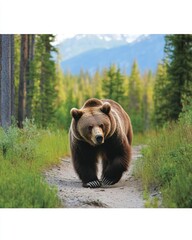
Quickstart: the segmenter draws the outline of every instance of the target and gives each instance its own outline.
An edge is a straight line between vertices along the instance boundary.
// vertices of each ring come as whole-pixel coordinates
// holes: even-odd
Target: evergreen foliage
[[[118,102],[122,104],[123,103],[125,90],[124,89],[124,78],[120,71],[120,69],[116,67],[116,65],[112,64],[109,68],[104,74],[102,85],[103,97],[107,99],[111,99]]]
[[[57,71],[57,81],[56,88],[58,95],[57,94],[56,104],[55,121],[56,125],[65,129],[69,129],[71,117],[69,113],[71,108],[74,107],[80,108],[87,99],[92,97],[101,98],[108,98],[112,99],[122,105],[131,117],[133,126],[136,132],[148,130],[152,127],[151,120],[152,122],[153,100],[153,87],[154,77],[151,72],[146,72],[145,76],[140,76],[137,64],[133,64],[134,69],[133,74],[129,76],[121,73],[119,68],[114,64],[100,72],[98,71],[92,76],[82,70],[79,76],[72,75],[68,72],[63,74],[59,65],[59,60],[56,67]],[[134,100],[132,103],[130,100],[133,91],[134,93]],[[137,81],[139,76],[139,81],[134,85],[135,75]],[[135,102],[139,107],[135,108]],[[129,101],[130,102],[129,109],[128,106]],[[131,79],[131,83],[128,81]],[[128,91],[132,88],[132,91]]]
[[[141,108],[142,90],[141,80],[140,73],[138,67],[138,65],[136,61],[134,61],[129,79],[128,86],[128,112],[132,120],[133,124],[133,128],[134,132],[138,132],[143,131],[143,122]]]
[[[133,111],[138,112],[141,110],[141,100],[142,96],[141,87],[141,80],[140,73],[138,67],[138,65],[136,61],[134,61],[129,79],[128,96],[128,108],[133,109]]]
[[[167,65],[164,63],[159,63],[157,69],[154,87],[154,122],[155,126],[157,126],[162,127],[163,125],[167,120],[169,115],[168,100],[169,96],[169,92],[167,87],[169,82],[168,83],[167,69]]]
[[[149,71],[145,73],[143,77],[142,97],[141,105],[141,109],[143,121],[143,127],[144,131],[149,129],[152,128],[152,117],[154,109],[153,95],[154,87],[154,77],[151,71]]]
[[[165,37],[166,41],[165,49],[167,64],[168,76],[169,84],[167,85],[167,89],[169,92],[168,105],[169,111],[168,120],[177,120],[182,110],[182,98],[185,96],[192,96],[192,35],[188,34],[178,34],[176,35],[168,35]]]
[[[54,116],[56,100],[57,96],[56,87],[57,80],[56,75],[55,63],[52,57],[52,53],[56,51],[55,47],[51,46],[54,40],[54,36],[49,34],[43,35],[31,35],[26,34],[22,35],[14,35],[14,55],[12,52],[13,57],[10,58],[15,61],[12,64],[12,69],[14,69],[14,74],[9,73],[13,76],[13,91],[12,89],[14,101],[13,99],[11,103],[13,111],[12,110],[12,114],[18,122],[19,127],[22,127],[22,123],[25,118],[33,119],[34,118],[38,124],[44,127],[48,126],[50,124],[54,123]]]
[[[34,116],[37,122],[44,127],[48,125],[53,122],[54,112],[54,107],[56,99],[56,72],[54,60],[52,58],[51,53],[57,50],[52,46],[53,39],[54,41],[54,36],[52,35],[41,35],[37,37],[36,49],[37,49],[35,60],[36,62],[36,74],[38,81],[36,81],[36,86],[35,84],[36,89],[37,97],[36,95],[35,103]]]

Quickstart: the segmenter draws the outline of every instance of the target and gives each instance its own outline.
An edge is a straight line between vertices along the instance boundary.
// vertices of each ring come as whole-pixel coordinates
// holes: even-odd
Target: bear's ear
[[[109,113],[111,109],[111,105],[110,104],[106,102],[107,103],[104,103],[100,109],[103,113],[108,114],[109,114]]]
[[[82,111],[75,108],[72,108],[70,112],[72,117],[76,120],[79,120],[83,113]]]

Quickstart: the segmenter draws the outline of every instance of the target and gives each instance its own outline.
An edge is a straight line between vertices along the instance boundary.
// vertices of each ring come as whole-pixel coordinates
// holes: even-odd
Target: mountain
[[[78,34],[74,36],[75,37],[65,39],[56,46],[59,50],[61,57],[63,61],[73,57],[87,51],[99,48],[108,49],[119,46],[124,45],[137,39],[141,39],[144,35],[136,35],[116,34]]]
[[[82,36],[81,38],[76,35],[75,39],[68,39],[67,43],[76,48],[76,55],[74,49],[72,48],[74,52],[69,54],[73,57],[69,57],[61,62],[61,67],[64,72],[69,71],[74,74],[78,74],[81,69],[88,71],[92,74],[97,70],[101,70],[105,67],[107,67],[114,63],[117,64],[124,72],[124,70],[129,74],[134,60],[138,60],[137,61],[139,68],[142,73],[147,70],[155,71],[158,63],[162,60],[164,52],[164,35],[156,34],[150,35],[142,35],[138,36],[132,41],[128,41],[128,36],[124,35],[119,36],[118,40],[112,35],[104,36],[98,41],[99,37],[95,35],[89,36],[88,35],[88,39]],[[66,41],[62,43],[65,48],[65,52],[68,45],[65,45]],[[81,49],[79,55],[77,52],[77,48]],[[78,37],[81,42],[77,43]],[[101,42],[100,45],[95,43]],[[89,44],[87,43],[89,40]]]

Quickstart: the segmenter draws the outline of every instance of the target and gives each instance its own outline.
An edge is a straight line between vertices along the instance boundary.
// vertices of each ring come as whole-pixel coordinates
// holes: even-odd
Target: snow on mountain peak
[[[89,37],[95,37],[99,39],[107,42],[114,41],[118,41],[126,43],[130,43],[135,41],[147,35],[135,34],[59,34],[57,35],[56,36],[55,45],[60,43],[68,39],[76,38],[74,39],[78,40]]]
[[[102,40],[109,41],[121,41],[126,43],[130,43],[136,40],[142,36],[143,36],[145,35],[137,34],[134,35],[130,34],[99,34],[95,35],[95,36]]]
[[[109,49],[120,46],[129,44],[133,44],[146,38],[146,35],[136,34],[138,35],[128,34],[77,34],[75,35],[58,35],[56,36],[56,40],[54,44],[58,47],[62,60],[65,60],[73,57],[84,52],[93,50],[94,49]]]

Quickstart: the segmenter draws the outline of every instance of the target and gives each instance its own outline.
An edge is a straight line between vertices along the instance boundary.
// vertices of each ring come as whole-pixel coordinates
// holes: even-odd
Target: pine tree
[[[142,92],[141,87],[141,79],[140,74],[137,63],[135,60],[132,66],[131,73],[129,78],[128,93],[128,109],[127,111],[130,116],[132,120],[132,122],[133,128],[135,132],[139,132],[143,131],[143,121],[141,107]]]
[[[57,109],[64,100],[65,102],[67,91],[68,93],[68,88],[67,90],[68,85],[69,84],[65,83],[65,76],[62,71],[60,64],[60,57],[59,52],[57,56],[56,67],[56,84],[55,88],[57,93],[56,103],[56,107]]]
[[[120,68],[117,68],[116,65],[111,65],[109,69],[104,73],[104,77],[102,83],[102,89],[104,98],[112,99],[113,100],[121,104],[123,104],[125,91],[124,88],[124,78],[120,71]]]
[[[170,107],[169,115],[167,120],[177,120],[179,115],[182,110],[182,100],[183,96],[192,96],[192,35],[188,34],[189,35],[183,34],[179,34],[177,35],[167,35],[165,39],[166,39],[166,43],[165,48],[166,58],[168,62],[168,73],[169,83],[168,88],[170,92],[169,99],[169,109]]]
[[[124,82],[125,84],[124,80],[124,76],[121,74],[120,69],[119,67],[116,72],[116,76],[115,87],[116,88],[114,94],[114,100],[121,104],[123,107],[124,103],[125,96],[125,91],[124,86],[125,88]]]
[[[42,126],[46,126],[47,124],[52,122],[54,117],[54,106],[55,102],[56,92],[55,85],[56,87],[55,74],[55,64],[52,58],[51,53],[52,51],[56,51],[54,47],[53,47],[51,43],[53,42],[55,36],[46,34],[47,35],[42,35],[40,36],[41,42],[43,45],[41,56],[41,66],[40,87],[40,102],[41,118],[41,122]]]
[[[81,77],[80,75],[82,85],[82,89],[83,91],[82,90],[83,96],[83,102],[92,97],[92,91],[91,82],[91,78],[88,72],[84,73]]]
[[[33,115],[38,123],[42,126],[45,127],[54,121],[54,116],[56,100],[56,72],[55,63],[52,57],[51,53],[56,51],[55,47],[51,46],[54,39],[53,35],[46,34],[42,35],[36,35],[36,44],[35,57],[34,62],[35,60],[36,77],[35,75],[36,80],[34,92],[35,96],[33,102]]]
[[[104,72],[104,77],[102,83],[102,89],[104,98],[113,99],[115,89],[116,73],[116,67],[115,65],[111,65],[109,69]]]
[[[165,63],[159,63],[158,66],[155,79],[154,90],[154,122],[156,126],[162,126],[168,120],[169,116],[169,112],[170,110],[168,101],[170,92],[169,91],[168,84],[169,84],[167,72],[167,64]]]
[[[153,110],[153,90],[154,80],[153,75],[151,71],[147,71],[149,72],[145,73],[142,79],[143,83],[142,92],[142,100],[141,105],[143,120],[143,127],[145,131],[151,127],[151,123]]]
[[[141,79],[139,69],[138,70],[138,65],[136,61],[134,61],[129,79],[129,83],[128,90],[129,88],[128,95],[128,107],[129,109],[133,109],[136,112],[140,112],[141,108],[141,99],[142,95],[141,88]]]
[[[63,109],[63,115],[64,119],[63,124],[64,128],[68,131],[71,123],[71,117],[70,112],[71,108],[76,107],[77,107],[77,100],[73,93],[72,89],[70,89],[67,93],[67,97],[65,102],[62,107]]]
[[[93,77],[92,84],[92,96],[99,99],[102,98],[102,79],[100,74],[98,70],[97,70],[94,75]]]

